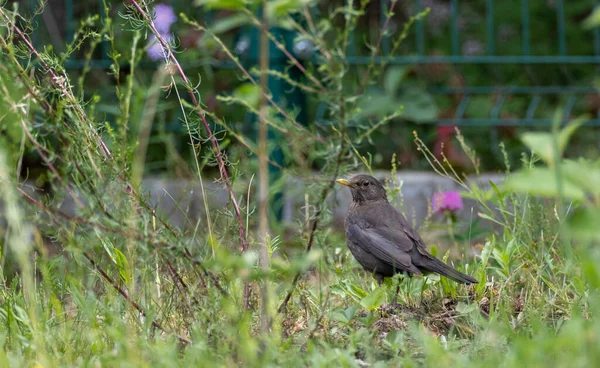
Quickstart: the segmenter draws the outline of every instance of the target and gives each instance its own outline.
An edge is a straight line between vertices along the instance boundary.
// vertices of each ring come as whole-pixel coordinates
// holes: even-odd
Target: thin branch
[[[227,187],[237,220],[242,252],[246,250],[248,245],[245,228],[243,222],[240,209],[230,181],[217,138],[213,133],[207,121],[203,111],[194,92],[195,91],[177,59],[167,43],[155,26],[152,20],[140,5],[137,0],[130,0],[131,3],[148,24],[151,30],[164,50],[166,50],[169,58],[176,68],[179,75],[186,85],[190,97],[197,113],[201,120],[205,130],[212,144],[219,167],[221,177]]]
[[[72,221],[76,223],[93,227],[106,232],[117,234],[140,241],[148,241],[143,235],[129,233],[119,228],[113,228],[105,226],[105,225],[93,222],[85,218],[77,216],[72,216],[61,211],[45,205],[40,201],[37,200],[27,193],[22,188],[18,187],[15,189],[24,197],[43,211],[57,215],[65,220]],[[170,245],[163,243],[149,243],[154,248],[164,248]]]
[[[346,133],[346,118],[345,99],[343,93],[343,80],[341,77],[338,81],[337,91],[339,91],[339,114],[340,138],[339,149],[335,164],[334,174],[332,178],[329,179],[328,183],[322,190],[318,203],[319,207],[314,217],[306,248],[306,253],[310,252],[313,246],[316,232],[322,219],[322,215],[326,200],[330,192],[334,187],[340,172],[340,169],[344,155],[346,151],[345,141]],[[295,276],[292,282],[290,289],[278,309],[278,313],[281,313],[285,311],[298,282],[302,274],[301,270]],[[346,29],[351,18],[346,16]],[[345,52],[346,46],[341,49]],[[343,56],[345,59],[345,54]]]
[[[389,23],[392,17],[392,13],[395,6],[398,0],[392,0],[390,3],[389,11],[383,26],[375,48],[373,49],[371,57],[373,61],[380,50],[383,38],[387,31]],[[361,95],[365,88],[368,81],[369,76],[374,65],[373,63],[370,63],[362,78],[359,86],[359,90],[357,95]]]
[[[21,125],[23,130],[27,136],[29,140],[34,146],[36,150],[44,162],[55,176],[65,188],[65,189],[73,199],[79,208],[84,208],[84,206],[80,199],[75,195],[67,183],[63,179],[60,175],[57,170],[47,156],[45,155],[40,147],[43,147],[35,139],[31,134],[28,129],[24,120],[25,119],[21,119]]]
[[[87,252],[83,252],[84,255],[92,265],[97,272],[99,272],[102,277],[113,286],[114,289],[130,304],[144,317],[146,317],[146,313],[141,307],[141,306],[131,299],[127,291],[120,287],[117,282],[110,277],[93,259]],[[168,333],[159,323],[153,320],[151,325],[156,328],[165,333]],[[182,336],[177,336],[180,341],[187,344],[191,344],[192,342],[190,339]]]
[[[143,316],[146,317],[146,312],[133,300],[129,296],[126,290],[120,287],[117,282],[112,279],[93,259],[87,252],[83,252],[84,255],[96,270],[101,274],[103,278],[111,284],[126,300],[128,302]],[[16,187],[17,191],[26,198],[34,204],[43,209],[49,209],[42,202],[38,201],[25,192],[20,188]],[[169,333],[157,322],[153,320],[151,325],[165,333]],[[191,340],[182,336],[178,336],[179,341],[191,344]],[[69,217],[69,216],[59,211],[58,211],[61,216]],[[53,220],[57,223],[56,219]]]
[[[334,187],[339,174],[343,157],[346,150],[344,145],[345,139],[344,140],[345,133],[342,133],[340,149],[337,156],[336,165],[333,177],[328,183],[328,185],[322,190],[319,202],[320,206],[314,218],[306,248],[306,253],[309,253],[312,248],[314,242],[316,231],[319,225],[322,215],[324,203],[329,193]],[[283,301],[278,308],[278,313],[281,313],[286,310],[287,305],[295,289],[297,283],[302,273],[298,272],[293,279],[291,287]]]
[[[169,260],[164,260],[167,266],[170,275],[175,282],[175,285],[179,292],[184,298],[189,307],[191,306],[190,301],[187,294],[190,291],[187,285],[180,275],[176,271],[173,267],[168,261]],[[195,305],[199,304],[196,298],[192,295],[192,299]]]
[[[269,183],[268,158],[268,127],[266,121],[268,110],[268,106],[264,93],[260,99],[258,158],[259,180],[259,191],[258,195],[259,215],[260,259],[260,265],[263,270],[268,270],[269,266],[269,223],[268,210],[269,202],[268,197]],[[261,90],[266,91],[269,77],[267,71],[269,67],[269,33],[269,25],[267,19],[267,0],[263,0],[263,10],[262,23],[257,20],[255,20],[261,30],[259,51],[260,67],[260,86]],[[266,334],[270,329],[269,306],[269,280],[265,279],[262,286],[261,324],[262,332]]]
[[[33,46],[25,34],[14,24],[12,20],[4,11],[0,6],[0,14],[25,44],[31,53],[39,60],[41,64],[51,77],[51,83],[58,87],[61,91],[71,102],[83,121],[89,125],[90,129],[94,134],[98,144],[101,148],[105,156],[112,159],[112,154],[96,130],[89,121],[85,112],[78,103],[71,91],[65,84],[69,79],[65,76],[60,76],[50,67]]]
[[[188,19],[188,23],[200,31],[207,32],[220,47],[236,66],[253,85],[260,87],[258,82],[252,76],[248,71],[232,53],[222,41],[219,37],[211,33],[205,28],[196,23],[191,21]],[[299,123],[279,106],[268,93],[268,91],[260,90],[260,91],[263,96],[277,111],[297,128],[303,132],[308,134],[312,133],[308,129]],[[326,140],[321,137],[317,137],[313,139],[322,142]]]
[[[261,22],[255,17],[253,15],[248,9],[244,8],[245,13],[250,17],[256,26],[260,29],[262,33],[266,34],[268,37],[285,56],[310,80],[321,90],[316,93],[321,93],[326,94],[331,93],[325,89],[325,88],[312,74],[308,72],[296,58],[288,51],[284,45],[279,42],[269,30],[262,26]]]

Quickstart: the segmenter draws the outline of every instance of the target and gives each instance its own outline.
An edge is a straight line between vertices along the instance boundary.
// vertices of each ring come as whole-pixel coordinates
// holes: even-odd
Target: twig
[[[268,270],[269,266],[269,251],[268,253],[269,241],[268,192],[269,186],[268,157],[268,128],[266,121],[268,110],[267,102],[264,94],[260,97],[259,124],[258,158],[259,166],[259,191],[258,195],[259,213],[260,259],[260,265],[263,270]],[[255,21],[261,29],[259,50],[260,66],[260,89],[266,92],[269,75],[267,73],[269,66],[269,40],[267,36],[269,34],[267,16],[267,0],[263,0],[263,5],[262,23],[255,19]],[[269,306],[269,279],[264,279],[261,290],[262,297],[261,310],[261,324],[262,332],[267,334],[270,329]]]
[[[114,229],[101,224],[95,223],[81,217],[69,215],[59,210],[47,206],[42,203],[31,196],[22,189],[18,187],[15,189],[24,197],[39,208],[47,212],[55,214],[67,220],[86,225],[108,232],[114,233],[138,240],[143,241],[149,240],[138,234],[132,234],[120,229]],[[184,255],[191,260],[193,264],[198,265],[205,276],[209,277],[217,289],[224,297],[229,295],[222,287],[216,278],[198,261],[194,259],[194,258],[187,248],[184,248]],[[162,243],[151,242],[149,243],[154,249],[168,247],[168,244]],[[166,229],[176,236],[174,230],[165,223],[158,217],[160,222],[164,225]],[[205,286],[205,281],[200,274],[201,281]]]
[[[306,253],[310,252],[314,242],[316,231],[322,218],[324,203],[331,190],[334,188],[337,178],[338,178],[343,157],[346,151],[345,140],[346,133],[345,130],[346,117],[345,100],[343,94],[343,79],[340,79],[338,88],[339,94],[339,110],[340,132],[340,146],[337,157],[333,176],[322,191],[319,201],[319,208],[317,211],[313,220],[312,226],[306,248]],[[300,271],[295,276],[292,282],[290,289],[278,309],[278,313],[285,311],[297,284],[302,272]],[[350,18],[346,18],[348,23]],[[342,50],[346,50],[345,46]]]
[[[219,167],[222,180],[224,181],[229,193],[230,199],[232,203],[239,227],[239,233],[242,253],[246,250],[248,246],[245,229],[241,215],[241,212],[228,175],[225,163],[223,159],[217,138],[213,133],[200,106],[190,82],[177,59],[160,33],[156,28],[152,20],[142,8],[137,0],[130,0],[131,3],[148,24],[151,30],[164,50],[167,50],[168,56],[175,66],[179,75],[185,83],[190,97],[197,113],[201,120],[204,128],[212,144]]]
[[[146,318],[146,312],[134,301],[129,297],[128,293],[115,282],[93,259],[87,252],[83,252],[84,255],[92,265],[102,276],[106,280],[139,312]],[[38,201],[26,193],[20,188],[17,187],[16,190],[33,203],[42,209],[49,209],[44,204]],[[168,333],[157,321],[152,321],[152,325],[157,328],[163,332]],[[178,336],[179,340],[186,343],[191,344],[191,340],[182,336]],[[59,211],[58,212],[63,216],[67,217],[69,216]],[[58,220],[54,219],[55,223]]]
[[[42,151],[41,146],[30,133],[23,118],[21,120],[21,125],[30,142],[34,145],[35,149],[51,171],[65,188],[65,189],[73,199],[79,208],[83,208],[84,206],[80,199],[75,195],[67,183],[63,179],[60,175],[57,170],[52,163],[48,158]]]
[[[41,64],[51,77],[51,83],[57,86],[68,99],[72,102],[75,109],[80,115],[83,122],[87,123],[94,134],[98,144],[102,149],[106,157],[112,158],[112,154],[98,133],[91,124],[87,118],[87,116],[84,111],[78,103],[69,88],[65,85],[66,77],[59,76],[44,60],[33,46],[25,34],[14,24],[12,20],[4,11],[0,6],[0,14],[25,44],[32,54],[39,60]]]
[[[190,306],[190,302],[187,294],[189,290],[188,286],[176,270],[172,266],[168,260],[164,260],[171,276],[175,282],[175,286],[182,295],[186,301],[189,307]],[[193,302],[197,305],[199,304],[196,298],[192,295],[191,297]]]
[[[256,80],[240,62],[238,58],[234,56],[220,38],[210,32],[210,31],[196,23],[188,20],[188,22],[198,30],[201,31],[207,32],[220,47],[236,66],[253,85],[260,87],[259,83]],[[272,98],[267,91],[261,89],[260,92],[263,97],[286,119],[302,132],[309,134],[311,132],[299,123],[279,106]],[[321,142],[325,141],[325,139],[321,137],[315,137],[314,139]],[[274,126],[280,130],[283,128]]]
[[[134,301],[129,297],[128,293],[117,284],[91,257],[87,252],[83,252],[84,256],[89,260],[92,265],[125,299],[137,310],[146,318],[146,312]],[[26,198],[41,209],[49,211],[51,209],[35,199],[21,189],[17,187],[17,191]],[[56,210],[55,212],[62,217],[68,218],[79,222],[86,221],[83,219],[70,216],[60,211]],[[181,278],[172,268],[169,262],[167,261],[167,265],[175,278],[178,278],[183,286],[187,288],[187,286]],[[157,322],[153,320],[152,325],[167,334],[167,331]],[[184,337],[178,336],[179,340],[186,343],[191,343],[191,340]],[[101,225],[99,225],[105,229],[109,229]]]
[[[83,121],[87,123],[87,118],[82,108],[76,102],[74,97],[62,78],[57,75],[34,48],[27,38],[15,24],[11,22],[7,15],[0,8],[0,13],[14,30],[19,37],[27,46],[32,54],[36,55],[42,65],[52,78],[52,83],[58,86],[71,102],[78,107],[76,109]],[[123,230],[111,228],[101,224],[91,222],[87,219],[76,216],[71,216],[63,212],[47,207],[41,202],[37,201],[26,193],[20,188],[16,188],[20,193],[40,208],[50,213],[56,214],[60,217],[85,225],[89,225],[107,232],[117,233],[137,240],[146,241],[145,237],[141,235],[131,234]],[[37,100],[44,110],[50,114],[54,113],[53,108],[37,89],[32,87],[35,84],[30,80],[22,66],[16,61],[10,52],[8,45],[2,37],[2,46],[18,68],[18,72],[19,76],[23,81],[30,95]],[[22,126],[27,136],[44,161],[73,198],[78,206],[82,208],[83,204],[71,191],[59,174],[50,160],[46,157],[42,151],[50,153],[47,149],[39,144],[33,137],[28,130],[24,122],[22,120]],[[177,273],[168,260],[165,260],[171,274],[182,286],[185,291],[189,290],[181,276]],[[105,150],[105,157],[113,158],[101,139],[98,135],[100,141],[99,145]],[[149,242],[153,248],[161,248],[166,244]],[[113,216],[109,213],[98,203],[105,214],[110,218],[114,220]],[[96,200],[99,201],[97,194],[93,186],[88,187],[95,195]],[[226,295],[216,280],[214,280],[217,288]],[[63,121],[66,127],[74,133],[70,126]],[[78,171],[83,175],[80,166],[76,163]],[[199,275],[203,284],[205,285],[202,275]],[[203,273],[208,274],[208,273],[203,267]],[[199,302],[192,296],[195,303]],[[118,176],[125,181],[124,176]],[[64,161],[59,155],[57,157]]]
[[[398,0],[392,0],[390,3],[389,14],[386,18],[386,20],[383,25],[381,33],[376,46],[371,55],[372,60],[374,60],[380,50],[382,41],[388,27],[389,22],[391,18],[391,14]],[[360,83],[359,88],[357,95],[361,95],[365,88],[371,71],[373,67],[373,62],[367,68]]]
[[[129,296],[126,290],[120,287],[117,282],[112,279],[93,259],[87,252],[83,252],[84,255],[92,265],[96,271],[100,273],[103,278],[112,285],[115,290],[140,313],[144,317],[146,317],[146,312],[133,300]],[[159,323],[153,320],[151,325],[165,333],[167,332]],[[181,336],[177,336],[180,341],[190,345],[192,342],[191,340],[185,337]]]
[[[340,149],[338,153],[334,175],[322,192],[319,202],[320,206],[314,218],[306,248],[306,253],[310,252],[312,248],[316,231],[320,222],[323,209],[323,205],[329,193],[334,186],[339,173],[342,159],[345,152],[344,137],[343,132],[342,135]],[[298,281],[302,273],[298,272],[293,279],[292,284],[285,298],[278,308],[278,313],[282,313],[286,308],[292,295]]]
[[[15,189],[23,196],[39,208],[47,212],[53,213],[67,220],[86,225],[108,232],[117,234],[122,235],[126,237],[131,238],[142,241],[146,240],[143,236],[129,233],[125,231],[120,229],[116,229],[108,227],[102,224],[92,222],[85,218],[77,216],[72,216],[65,213],[59,210],[49,207],[45,205],[41,202],[35,199],[20,188],[18,187]],[[164,247],[164,244],[160,243],[152,243],[151,245],[156,248]]]
[[[261,22],[255,17],[253,15],[249,10],[244,8],[245,13],[250,17],[255,24],[260,29],[262,33],[266,34],[267,36],[276,46],[304,75],[320,89],[317,93],[321,93],[326,94],[331,93],[325,89],[325,88],[312,74],[308,72],[296,58],[292,55],[289,52],[281,42],[279,42],[269,30],[262,26]]]

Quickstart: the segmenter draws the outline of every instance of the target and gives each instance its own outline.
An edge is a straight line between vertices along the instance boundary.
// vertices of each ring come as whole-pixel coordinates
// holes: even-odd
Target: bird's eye
[[[365,187],[369,186],[369,182],[368,181],[364,181],[366,182],[363,182],[363,186]]]

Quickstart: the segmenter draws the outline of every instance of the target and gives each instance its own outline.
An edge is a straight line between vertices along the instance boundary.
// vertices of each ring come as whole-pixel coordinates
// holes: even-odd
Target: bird
[[[387,278],[399,273],[407,274],[409,276],[436,273],[462,284],[477,284],[478,280],[447,265],[432,255],[426,250],[425,243],[417,232],[410,225],[405,217],[395,208],[388,201],[386,190],[380,181],[369,175],[357,175],[348,180],[338,178],[337,183],[350,187],[352,197],[352,202],[348,210],[344,223],[346,240],[347,245],[352,255],[364,269],[374,275],[379,285]],[[399,289],[399,284],[396,290],[396,297]]]

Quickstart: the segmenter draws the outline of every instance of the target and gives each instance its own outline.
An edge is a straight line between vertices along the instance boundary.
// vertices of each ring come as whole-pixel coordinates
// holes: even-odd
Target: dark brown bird
[[[409,224],[405,217],[390,204],[384,186],[375,178],[368,175],[358,175],[349,180],[341,179],[336,181],[351,188],[353,201],[350,206],[345,220],[346,242],[352,254],[365,270],[374,274],[379,284],[386,278],[398,273],[422,275],[433,272],[440,274],[457,282],[466,284],[479,283],[476,279],[460,272],[442,262],[427,252],[424,242],[419,235]]]

